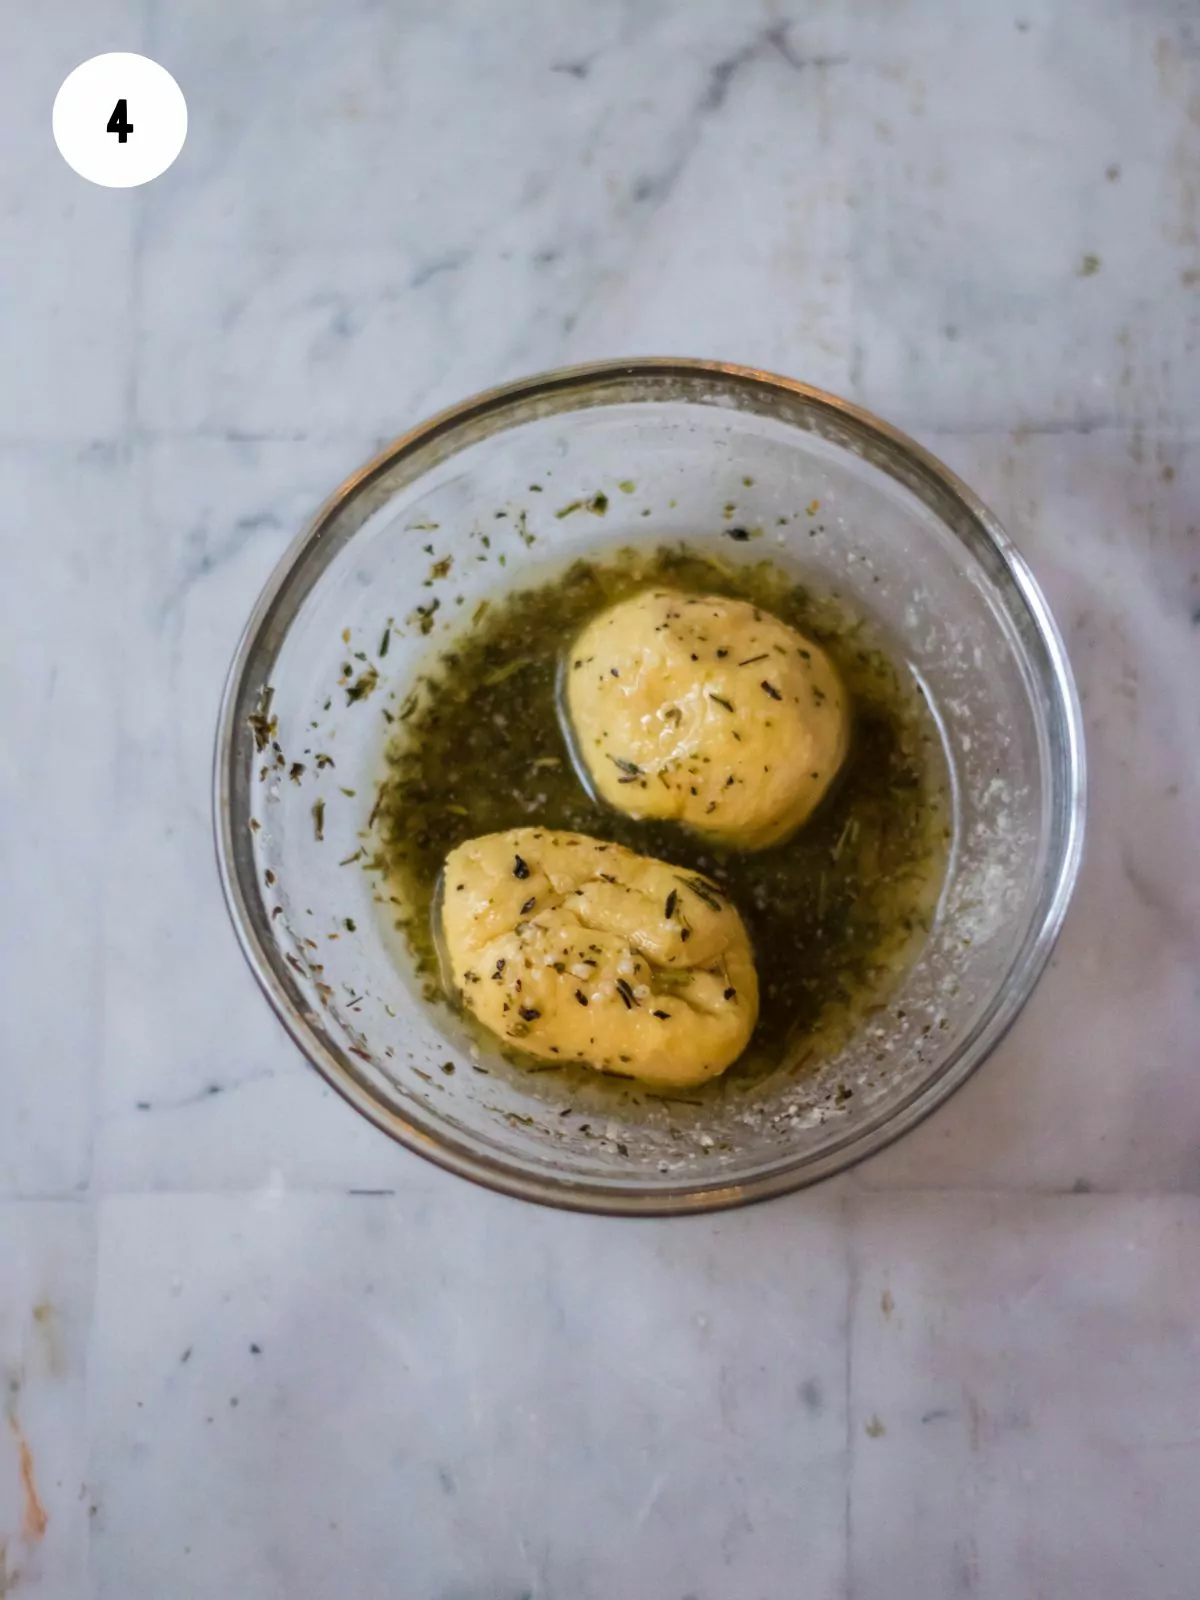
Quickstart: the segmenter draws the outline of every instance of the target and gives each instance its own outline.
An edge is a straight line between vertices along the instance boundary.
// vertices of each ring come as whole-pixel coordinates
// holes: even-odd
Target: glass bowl
[[[513,1195],[576,1209],[629,1214],[689,1213],[770,1197],[832,1174],[879,1149],[921,1120],[977,1067],[1020,1012],[1051,952],[1078,872],[1084,821],[1084,761],[1079,706],[1061,639],[1036,583],[996,519],[960,481],[914,442],[841,399],[757,370],[673,359],[649,359],[563,370],[495,390],[446,411],[398,440],[335,492],[291,548],[259,599],[234,659],[221,710],[215,761],[215,824],[220,873],[236,932],[258,982],[295,1041],[328,1082],[381,1130],[448,1169]],[[758,544],[728,543],[727,560],[772,558],[818,587],[839,592],[888,631],[928,699],[942,732],[951,781],[953,840],[938,912],[925,945],[888,1004],[822,1065],[694,1104],[562,1105],[547,1075],[489,1069],[450,1010],[427,1003],[362,860],[388,726],[380,713],[479,602],[601,548],[681,540],[718,528],[730,502],[740,522],[767,530]],[[347,662],[357,675],[378,667],[385,691],[354,700],[335,686]],[[607,496],[606,514],[555,516],[564,503]],[[431,562],[449,557],[450,577],[432,582]],[[820,519],[798,514],[817,501]]]

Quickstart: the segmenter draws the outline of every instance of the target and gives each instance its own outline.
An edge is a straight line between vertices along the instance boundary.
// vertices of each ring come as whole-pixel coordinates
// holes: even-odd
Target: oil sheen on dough
[[[526,828],[475,838],[455,848],[447,858],[441,890],[440,943],[447,977],[467,1008],[494,1034],[529,1054],[549,1060],[578,1061],[598,1069],[664,1086],[696,1085],[720,1074],[742,1054],[757,1019],[758,987],[748,935],[737,911],[708,879],[587,835]]]
[[[819,646],[773,616],[744,601],[654,588],[617,604],[593,619],[575,640],[565,664],[564,704],[574,749],[598,798],[636,818],[674,820],[724,845],[755,851],[779,842],[801,826],[826,793],[847,754],[850,730],[849,698],[832,663]]]

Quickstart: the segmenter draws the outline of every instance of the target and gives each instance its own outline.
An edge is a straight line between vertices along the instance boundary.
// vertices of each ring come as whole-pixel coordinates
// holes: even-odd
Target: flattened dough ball
[[[654,589],[614,605],[590,622],[572,645],[565,673],[565,703],[575,749],[600,799],[639,819],[674,819],[706,836],[735,847],[757,850],[779,842],[801,825],[826,793],[847,754],[850,730],[849,699],[833,664],[819,646],[773,616],[739,600]]]
[[[584,835],[528,828],[476,838],[456,848],[446,859],[441,898],[441,948],[449,976],[467,1008],[492,1032],[538,1058],[574,1062],[664,1086],[696,1085],[718,1075],[735,1061],[749,1040],[758,1012],[758,988],[750,942],[738,913],[716,886],[688,871]]]

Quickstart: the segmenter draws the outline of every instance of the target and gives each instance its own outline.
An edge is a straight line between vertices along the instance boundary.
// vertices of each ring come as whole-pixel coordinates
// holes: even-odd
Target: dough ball
[[[530,1054],[550,1060],[571,1061],[664,1086],[696,1085],[721,1073],[737,1059],[749,1040],[757,1017],[758,989],[750,943],[739,914],[715,885],[693,873],[585,835],[519,828],[470,840],[449,853],[444,871],[440,912],[443,961],[467,1008],[495,1034]]]
[[[635,818],[676,820],[717,842],[753,851],[778,843],[801,825],[826,793],[847,754],[850,731],[849,697],[823,649],[773,616],[739,600],[654,589],[614,605],[587,625],[572,646],[565,670],[565,700],[572,741],[598,797]]]

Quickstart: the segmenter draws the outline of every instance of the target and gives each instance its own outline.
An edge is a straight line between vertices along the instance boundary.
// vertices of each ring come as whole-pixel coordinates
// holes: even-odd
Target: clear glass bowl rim
[[[217,723],[213,775],[214,834],[219,877],[236,936],[257,983],[294,1042],[327,1082],[371,1123],[409,1149],[444,1168],[500,1193],[565,1209],[624,1216],[684,1215],[733,1207],[781,1195],[830,1177],[886,1147],[925,1119],[972,1074],[1004,1037],[1031,995],[1053,951],[1073,893],[1082,858],[1086,809],[1086,770],[1082,714],[1069,659],[1051,611],[1029,567],[994,514],[951,470],[909,436],[849,401],[787,377],[744,366],[674,357],[606,361],[552,370],[484,391],[429,418],[390,443],[335,490],[284,554],[262,591],[243,632],[227,677]],[[245,815],[238,815],[235,733],[248,708],[255,703],[285,626],[308,593],[307,563],[349,504],[399,462],[436,440],[451,441],[489,418],[503,432],[505,414],[537,402],[554,414],[586,408],[589,393],[614,384],[657,380],[709,383],[754,400],[760,412],[775,398],[820,418],[824,427],[925,499],[953,505],[976,553],[989,552],[1032,622],[1049,670],[1038,685],[1046,700],[1052,779],[1050,825],[1054,842],[1035,918],[984,1014],[933,1074],[881,1122],[851,1132],[819,1153],[737,1184],[687,1183],[674,1190],[631,1183],[615,1188],[507,1163],[469,1138],[387,1107],[308,1027],[271,958],[271,942],[252,912],[258,895]]]

